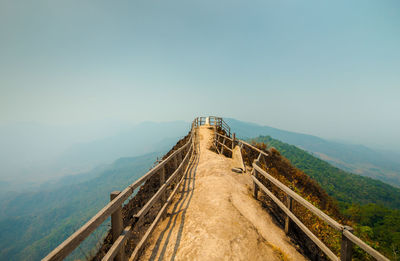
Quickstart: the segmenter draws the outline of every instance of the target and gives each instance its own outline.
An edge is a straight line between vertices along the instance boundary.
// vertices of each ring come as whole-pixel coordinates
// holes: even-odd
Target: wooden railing
[[[124,245],[129,238],[136,224],[140,224],[140,222],[153,205],[160,201],[164,204],[152,223],[131,254],[129,260],[135,260],[149,236],[165,212],[172,199],[183,180],[186,166],[195,149],[194,143],[195,141],[196,129],[192,128],[189,139],[186,144],[182,146],[140,178],[121,192],[112,192],[110,196],[110,202],[85,224],[57,247],[42,260],[48,261],[57,260],[61,260],[65,258],[75,249],[80,245],[82,241],[98,228],[107,218],[111,216],[111,231],[113,240],[113,244],[102,260],[127,260],[125,254]],[[134,191],[146,182],[150,178],[157,174],[160,179],[160,187],[157,191],[139,211],[133,217],[134,222],[128,226],[123,227],[122,212],[123,203],[132,195]],[[165,167],[168,162],[173,162],[175,170],[166,181],[165,178]],[[168,196],[166,200],[167,187],[179,178],[174,190]],[[198,126],[198,117],[192,124],[192,127]]]
[[[231,151],[233,151],[234,147],[238,145],[241,149],[247,149],[252,151],[258,153],[258,158],[253,161],[252,166],[253,196],[257,199],[260,188],[285,214],[285,232],[289,234],[291,221],[293,221],[315,244],[329,259],[334,260],[350,261],[352,258],[353,243],[357,245],[367,253],[379,261],[389,261],[389,260],[352,233],[353,229],[351,227],[342,225],[333,219],[289,188],[273,177],[260,167],[260,161],[268,161],[268,153],[267,153],[240,139],[236,139],[234,132],[232,138],[229,137],[216,132],[214,136],[214,146],[219,153],[223,154],[224,149]],[[318,237],[311,232],[309,228],[300,221],[292,211],[293,200],[309,210],[312,213],[341,233],[342,237],[340,256],[340,258],[333,253]],[[272,184],[279,188],[286,196],[285,204],[277,197],[264,185],[259,177],[260,175]],[[231,147],[224,145],[227,140],[231,141]]]
[[[223,119],[224,118],[213,116],[210,116],[206,117],[197,117],[193,122],[192,128],[194,126],[200,126],[208,124],[211,126],[215,126],[225,131],[225,132],[230,138],[231,134],[231,130],[229,126]]]
[[[131,235],[134,228],[143,218],[154,204],[161,201],[163,204],[157,215],[136,246],[129,258],[130,261],[135,260],[152,232],[162,217],[184,179],[185,167],[195,151],[195,139],[198,127],[207,124],[218,127],[226,132],[226,136],[215,131],[214,144],[219,153],[223,154],[225,149],[232,152],[235,146],[258,153],[258,157],[252,164],[253,195],[256,199],[260,189],[273,200],[285,214],[285,232],[289,233],[291,220],[332,260],[339,260],[337,256],[316,236],[292,213],[292,201],[294,200],[306,208],[342,234],[341,255],[341,260],[351,260],[353,244],[357,245],[369,254],[378,260],[389,260],[353,234],[351,227],[341,225],[289,188],[273,177],[260,167],[259,162],[268,160],[268,153],[261,150],[246,142],[236,138],[233,132],[232,138],[229,126],[219,117],[211,116],[209,117],[198,117],[193,121],[189,139],[185,145],[178,149],[140,178],[121,192],[117,191],[111,193],[109,203],[85,224],[50,253],[42,260],[61,260],[68,256],[86,238],[111,215],[111,230],[113,244],[102,260],[126,260],[124,245]],[[133,223],[123,228],[122,207],[124,203],[133,193],[137,189],[154,175],[158,175],[160,180],[160,187],[141,209],[133,217]],[[286,203],[281,202],[260,180],[260,175],[284,192],[286,196]],[[167,180],[165,180],[166,164],[171,162],[174,166],[174,171]],[[175,181],[175,186],[166,199],[167,187]],[[226,140],[230,142],[231,146],[225,145]]]

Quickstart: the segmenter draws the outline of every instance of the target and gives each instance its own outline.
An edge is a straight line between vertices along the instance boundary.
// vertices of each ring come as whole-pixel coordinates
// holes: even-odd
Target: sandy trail
[[[191,159],[190,167],[183,185],[181,191],[169,208],[166,219],[160,222],[150,238],[142,256],[140,260],[306,260],[293,246],[281,228],[275,225],[268,213],[260,207],[259,202],[252,198],[250,190],[251,180],[248,174],[239,174],[231,171],[232,167],[238,165],[232,160],[209,150],[212,142],[213,130],[205,126],[200,126],[197,144],[199,154]]]

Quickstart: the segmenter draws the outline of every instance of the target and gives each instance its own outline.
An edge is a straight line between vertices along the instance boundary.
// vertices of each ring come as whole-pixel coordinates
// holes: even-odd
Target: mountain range
[[[78,169],[86,168],[91,170],[72,175],[66,175],[43,182],[34,189],[21,189],[17,191],[11,191],[8,182],[0,182],[0,226],[0,260],[36,260],[41,258],[70,235],[108,202],[110,191],[120,190],[141,176],[151,167],[155,160],[169,149],[179,138],[188,132],[190,124],[186,122],[153,123],[147,122],[113,136],[75,145],[59,156],[57,166],[66,165],[70,170],[74,166]],[[352,204],[376,204],[385,206],[394,218],[400,206],[400,190],[375,179],[379,179],[387,183],[399,185],[399,167],[395,157],[386,157],[386,152],[377,151],[361,145],[350,145],[326,140],[310,135],[301,134],[226,118],[226,121],[239,138],[248,139],[255,138],[260,142],[265,142],[275,147],[297,167],[315,180],[349,212],[352,208]],[[86,254],[108,228],[105,223],[94,238],[89,238],[80,250]],[[377,223],[365,222],[371,228]],[[83,253],[74,253],[73,258]],[[362,177],[358,174],[369,177]]]
[[[325,161],[326,161],[339,168],[346,171],[380,180],[394,186],[400,187],[400,155],[394,152],[388,151],[376,150],[363,145],[357,145],[341,143],[324,139],[311,135],[297,133],[251,123],[240,121],[230,118],[224,119],[235,133],[236,132],[238,137],[245,139],[256,137],[263,135],[267,135],[273,138],[298,147]]]

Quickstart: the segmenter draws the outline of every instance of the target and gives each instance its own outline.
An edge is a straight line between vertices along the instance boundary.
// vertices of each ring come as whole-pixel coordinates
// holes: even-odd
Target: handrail
[[[337,230],[341,231],[343,230],[343,226],[338,223],[338,222],[334,220],[319,209],[303,198],[295,192],[286,186],[262,169],[255,163],[252,164],[254,170],[261,174],[272,183],[283,191],[292,198],[296,200],[298,203],[302,205],[308,209],[314,214],[329,224],[329,225]]]
[[[258,152],[265,156],[270,156],[265,152],[248,143],[242,140],[238,139],[239,145],[240,143],[242,144],[249,147],[250,148],[257,151]]]
[[[71,252],[79,246],[82,241],[86,238],[110,216],[119,208],[120,208],[133,192],[137,188],[165,166],[165,164],[174,158],[190,145],[191,145],[186,154],[185,159],[193,152],[193,130],[192,128],[190,138],[186,144],[179,148],[140,178],[123,190],[116,198],[112,200],[80,228],[42,259],[48,261],[57,260],[61,260],[68,256]],[[123,238],[119,238],[114,243],[122,245],[126,240],[130,233],[126,232],[126,227],[123,232]],[[184,159],[182,161],[175,171],[170,177],[178,173],[185,161]],[[155,195],[161,190],[165,190],[165,186],[161,186]],[[148,207],[147,203],[144,207]],[[142,215],[145,211],[141,211]]]
[[[381,261],[389,261],[389,260],[377,251],[368,245],[363,241],[359,238],[350,232],[346,230],[343,233],[346,237],[361,248],[366,252],[375,258],[376,260]]]
[[[257,165],[257,160],[252,165],[255,173],[259,173],[280,189],[286,193],[290,197],[308,209],[314,214],[323,220],[336,230],[341,231],[343,236],[342,241],[347,239],[351,241],[360,247],[366,252],[378,260],[389,261],[389,260],[377,251],[368,245],[356,236],[350,232],[348,228],[342,225],[337,222],[296,193],[266,172]],[[329,258],[333,260],[337,260],[336,255],[332,256],[333,253],[328,249],[326,245],[321,242],[312,232],[307,229],[301,221],[297,219],[294,215],[289,209],[285,207],[283,203],[277,198],[257,179],[257,174],[251,176],[253,180],[267,195],[269,195],[274,202],[298,225],[301,230],[306,233],[313,242],[317,244],[320,248]],[[341,260],[347,260],[348,256],[344,257],[341,257]],[[346,255],[347,254],[342,251],[342,254]],[[350,259],[351,257],[351,251],[350,253]],[[343,247],[343,241],[342,244]]]
[[[350,260],[352,254],[350,241],[357,245],[374,258],[380,261],[390,261],[351,232],[352,228],[344,226],[336,221],[292,190],[266,172],[257,164],[258,160],[255,160],[252,165],[254,172],[251,177],[253,181],[255,191],[257,186],[263,190],[284,212],[292,221],[298,225],[298,227],[332,260],[339,260],[339,258],[316,236],[291,212],[291,208],[289,208],[283,203],[256,178],[256,173],[259,173],[276,186],[285,192],[289,200],[293,199],[316,215],[336,230],[342,232],[342,248],[340,260]],[[219,141],[218,137],[230,140],[234,143],[232,148],[236,145],[245,146],[259,153],[259,160],[262,155],[265,156],[264,160],[268,159],[269,154],[242,140],[238,139],[233,139],[225,135],[215,132],[215,144],[218,144],[232,151],[229,147]],[[350,246],[350,251],[345,251],[347,247]],[[285,230],[289,226],[285,224]],[[218,147],[216,146],[218,152]]]
[[[124,244],[131,235],[133,229],[157,201],[163,198],[164,205],[163,205],[145,234],[137,245],[129,259],[131,261],[136,259],[140,250],[144,245],[147,239],[163,215],[182,182],[189,166],[188,164],[184,173],[182,169],[188,162],[195,150],[194,143],[196,132],[196,128],[205,124],[208,118],[209,124],[223,129],[227,135],[221,134],[215,131],[214,143],[218,152],[222,153],[225,148],[233,152],[233,149],[236,144],[241,147],[246,146],[251,149],[260,153],[258,159],[252,163],[253,171],[252,177],[254,188],[254,194],[257,199],[257,192],[259,188],[267,194],[282,210],[286,214],[285,225],[285,232],[289,226],[289,217],[331,260],[338,260],[337,256],[316,236],[293,214],[291,200],[293,199],[338,231],[342,232],[342,243],[341,256],[340,260],[350,260],[352,255],[351,250],[353,243],[378,260],[387,261],[389,260],[352,233],[350,227],[344,226],[333,219],[272,176],[260,167],[258,163],[262,155],[266,157],[262,160],[268,159],[269,154],[244,141],[231,136],[231,131],[229,126],[222,118],[214,116],[207,117],[198,117],[193,120],[189,138],[187,142],[137,180],[127,187],[105,206],[94,216],[68,238],[46,256],[43,260],[61,260],[68,256],[73,250],[101,224],[110,216],[120,210],[122,205],[137,188],[143,184],[156,173],[160,174],[161,184],[157,191],[135,215],[133,223],[126,227],[119,230],[117,238],[113,238],[113,244],[102,260],[111,260],[119,254],[123,253]],[[289,203],[286,207],[258,178],[258,174],[260,174],[285,193]],[[175,160],[175,170],[165,182],[165,165],[172,160]],[[167,199],[163,197],[168,186],[178,177],[181,172],[183,175]],[[176,160],[181,153],[186,150],[185,156],[180,159],[180,163],[176,165]],[[232,148],[228,147],[225,143],[225,139],[232,142]],[[223,142],[219,142],[219,137],[223,138]],[[221,152],[218,149],[218,144],[221,145]]]
[[[251,177],[256,184],[282,209],[300,228],[324,253],[332,260],[338,260],[337,256],[316,236],[292,213],[290,209],[285,206],[282,202],[255,177],[251,175]]]
[[[221,134],[217,132],[216,131],[216,135],[217,135],[224,138],[229,140],[232,141],[233,141],[233,139],[225,135]]]

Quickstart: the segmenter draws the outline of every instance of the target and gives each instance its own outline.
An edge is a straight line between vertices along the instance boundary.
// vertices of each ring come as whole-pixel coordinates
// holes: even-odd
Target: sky
[[[400,1],[323,1],[319,0],[301,1],[243,1],[230,0],[210,1],[151,0],[109,1],[0,0],[0,126],[24,122],[37,124],[75,126],[101,122],[107,120],[125,122],[191,120],[198,115],[218,115],[297,132],[385,149],[400,150]]]

